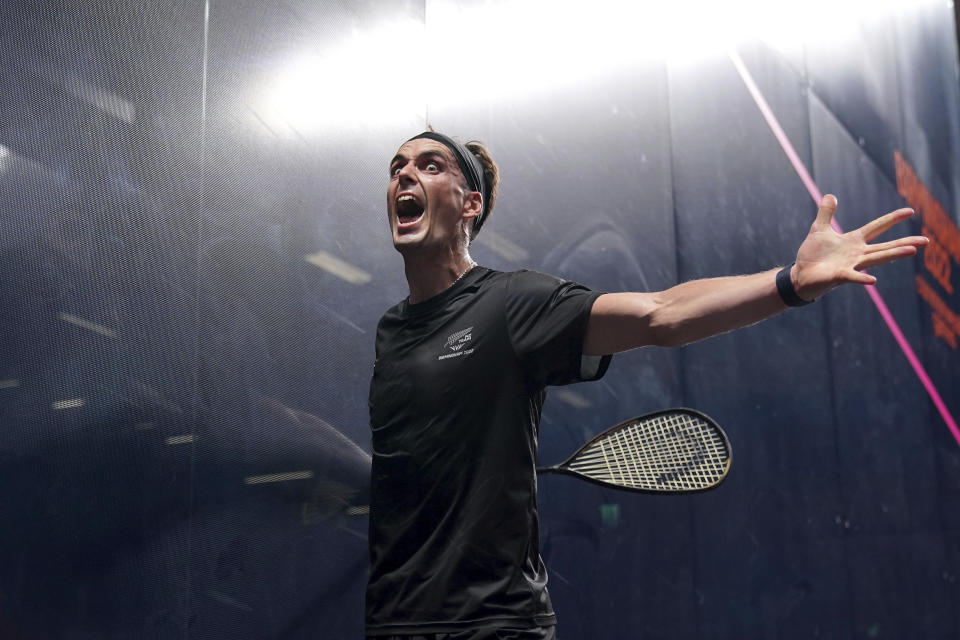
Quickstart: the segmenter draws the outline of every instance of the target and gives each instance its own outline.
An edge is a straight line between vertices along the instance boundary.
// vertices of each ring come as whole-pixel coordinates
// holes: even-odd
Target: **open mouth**
[[[424,208],[413,195],[403,194],[397,200],[397,216],[399,225],[409,225],[418,221],[424,215]]]

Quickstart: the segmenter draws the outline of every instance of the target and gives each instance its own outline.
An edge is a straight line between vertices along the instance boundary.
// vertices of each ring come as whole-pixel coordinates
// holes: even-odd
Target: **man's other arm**
[[[788,308],[777,292],[776,277],[778,269],[750,275],[715,278],[687,282],[659,292],[643,293],[613,293],[600,296],[592,307],[584,348],[584,355],[600,355],[616,353],[646,345],[677,346],[754,324]],[[823,198],[815,221],[800,248],[790,274],[794,289],[801,299],[815,300],[828,291],[844,283],[875,284],[876,278],[862,270],[914,255],[929,240],[922,236],[910,236],[882,243],[870,244],[873,239],[913,214],[912,209],[900,209],[877,218],[858,229],[844,234],[837,233],[829,226],[838,203],[834,196],[828,195]]]

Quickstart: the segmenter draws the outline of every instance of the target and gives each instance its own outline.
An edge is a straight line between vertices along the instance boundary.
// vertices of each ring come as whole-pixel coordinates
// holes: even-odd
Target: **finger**
[[[884,215],[862,226],[859,230],[865,241],[869,242],[889,229],[890,227],[911,217],[914,213],[913,209],[907,208],[903,208]]]
[[[867,269],[899,259],[915,255],[917,252],[917,247],[913,246],[905,246],[864,255],[858,263],[856,267],[858,270]]]
[[[904,246],[913,246],[919,248],[929,243],[929,238],[922,236],[910,236],[887,242],[868,245],[864,251],[865,255],[897,248]]]
[[[829,226],[838,205],[837,198],[831,194],[826,194],[821,200],[816,219],[814,224],[825,226]]]
[[[851,269],[845,274],[848,281],[852,283],[868,285],[874,285],[877,281],[876,277],[866,273]]]

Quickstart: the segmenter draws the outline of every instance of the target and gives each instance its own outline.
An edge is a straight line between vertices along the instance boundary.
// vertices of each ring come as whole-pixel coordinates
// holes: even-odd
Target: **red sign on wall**
[[[899,151],[894,151],[898,192],[919,215],[923,225],[922,232],[931,241],[922,252],[927,275],[935,284],[931,283],[921,275],[916,276],[917,293],[927,302],[931,310],[933,328],[936,336],[946,341],[952,349],[957,349],[960,338],[960,301],[956,295],[952,280],[953,269],[960,266],[960,231],[940,202],[932,195]]]

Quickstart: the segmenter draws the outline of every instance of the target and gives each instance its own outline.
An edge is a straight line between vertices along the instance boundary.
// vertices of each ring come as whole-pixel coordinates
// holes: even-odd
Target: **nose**
[[[400,167],[397,175],[398,179],[401,183],[408,182],[408,183],[413,181],[414,166],[412,161],[407,162]]]

